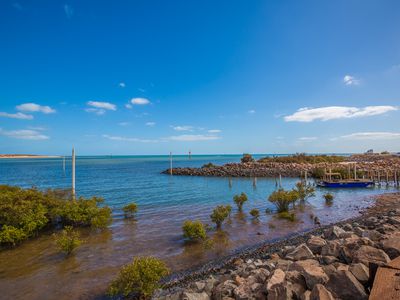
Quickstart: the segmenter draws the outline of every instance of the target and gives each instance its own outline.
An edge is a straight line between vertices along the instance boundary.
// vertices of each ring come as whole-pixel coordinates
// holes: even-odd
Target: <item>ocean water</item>
[[[326,206],[322,196],[327,190],[317,188],[316,196],[309,199],[304,210],[297,212],[298,222],[293,223],[277,219],[272,214],[265,214],[265,208],[274,208],[266,199],[276,188],[276,180],[272,178],[258,178],[256,188],[251,178],[233,178],[231,187],[227,178],[172,176],[160,173],[169,167],[169,156],[126,156],[98,157],[77,157],[76,168],[76,189],[78,196],[99,196],[105,198],[105,204],[113,208],[113,222],[107,230],[99,231],[81,230],[85,242],[72,257],[67,258],[57,252],[50,234],[26,242],[15,249],[0,252],[0,289],[7,299],[91,299],[102,296],[107,285],[122,265],[139,255],[152,255],[165,259],[173,270],[180,270],[199,265],[209,260],[224,256],[242,247],[253,245],[314,227],[309,214],[317,215],[322,223],[326,224],[354,216],[362,209],[373,203],[372,195],[393,191],[385,188],[333,190],[335,198],[332,206]],[[35,186],[40,189],[55,188],[69,188],[71,184],[71,160],[67,159],[64,174],[62,158],[43,159],[0,159],[0,183],[25,187]],[[186,219],[199,219],[210,224],[209,216],[215,206],[222,204],[233,204],[232,197],[244,191],[250,199],[244,206],[244,214],[238,214],[234,208],[232,218],[224,225],[222,234],[213,231],[209,233],[216,245],[211,249],[187,243],[182,239],[181,225]],[[203,156],[174,156],[173,167],[199,167],[206,163],[221,164],[240,161],[240,155],[209,155]],[[132,201],[138,203],[139,211],[135,220],[123,219],[121,207]],[[283,177],[283,187],[292,188],[299,179]],[[252,219],[248,213],[253,208],[259,208],[261,216],[258,220]]]

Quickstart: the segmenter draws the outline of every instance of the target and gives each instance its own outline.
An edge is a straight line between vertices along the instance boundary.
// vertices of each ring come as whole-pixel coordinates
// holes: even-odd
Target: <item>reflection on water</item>
[[[181,270],[228,254],[236,249],[285,236],[294,232],[314,227],[310,214],[317,216],[323,225],[356,215],[359,210],[370,205],[372,201],[366,196],[387,191],[378,189],[360,190],[341,190],[333,191],[335,198],[331,206],[327,206],[322,196],[325,191],[317,189],[316,196],[303,205],[296,206],[298,221],[294,223],[276,218],[273,214],[266,214],[265,209],[274,207],[265,199],[275,188],[275,179],[258,179],[256,188],[251,179],[233,179],[229,188],[229,179],[221,178],[179,177],[158,174],[168,166],[168,157],[126,157],[122,158],[79,158],[77,163],[78,193],[85,196],[100,195],[105,196],[105,202],[114,208],[113,223],[107,230],[99,231],[81,228],[81,235],[85,242],[72,256],[67,257],[56,250],[51,234],[44,234],[13,249],[0,252],[0,298],[11,299],[94,299],[103,295],[107,285],[122,265],[138,255],[154,255],[165,259],[173,270]],[[0,161],[0,183],[26,186],[36,185],[40,188],[68,186],[69,179],[60,176],[61,164],[56,160]],[[199,219],[210,224],[209,216],[213,208],[220,204],[230,204],[234,207],[230,218],[224,223],[221,231],[211,230],[209,234],[211,243],[207,245],[188,243],[182,239],[181,226],[185,219]],[[176,166],[199,166],[210,161],[217,164],[234,161],[240,157],[201,157],[188,161],[185,157],[175,161]],[[139,212],[135,219],[124,219],[120,210],[123,205],[132,201],[138,202]],[[241,192],[246,192],[250,200],[244,204],[244,211],[240,214],[232,203],[232,196]],[[248,213],[253,208],[259,208],[260,218],[256,221]],[[283,186],[290,189],[295,183],[296,179],[283,179]]]

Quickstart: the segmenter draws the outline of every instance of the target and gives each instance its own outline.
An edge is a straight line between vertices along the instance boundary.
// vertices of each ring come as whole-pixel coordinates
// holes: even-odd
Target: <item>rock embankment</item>
[[[331,168],[333,170],[337,169],[348,170],[349,164],[355,163],[349,157],[349,161],[337,163],[292,163],[270,162],[229,163],[220,166],[214,165],[210,165],[199,168],[172,168],[172,175],[201,176],[228,177],[277,177],[280,175],[284,177],[297,177],[304,176],[305,170],[310,177],[318,169],[322,170]],[[355,158],[357,165],[357,170],[366,172],[364,175],[369,176],[373,172],[380,172],[381,179],[385,177],[387,172],[391,172],[392,177],[395,171],[400,178],[400,158],[395,158],[375,160],[361,160],[359,157]],[[171,170],[167,169],[161,173],[170,174]],[[353,170],[350,171],[352,175]]]
[[[379,197],[377,206],[365,213],[363,217],[354,219],[331,226],[296,239],[297,244],[288,243],[280,249],[273,251],[277,247],[266,247],[259,249],[250,255],[233,258],[223,266],[202,276],[195,279],[167,284],[168,289],[160,290],[155,294],[154,299],[222,300],[269,299],[300,299],[304,300],[325,299],[367,299],[372,285],[374,270],[379,266],[386,265],[393,259],[400,256],[400,194],[391,194]]]

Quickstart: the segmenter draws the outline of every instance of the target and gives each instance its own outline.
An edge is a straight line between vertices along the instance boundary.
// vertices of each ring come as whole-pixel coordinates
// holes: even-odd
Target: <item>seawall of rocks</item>
[[[310,232],[272,244],[267,244],[239,254],[224,260],[214,262],[191,273],[172,276],[166,284],[164,289],[156,292],[153,298],[176,300],[184,299],[193,300],[207,300],[211,299],[224,300],[266,299],[270,300],[279,299],[368,299],[372,284],[375,270],[379,266],[386,265],[393,259],[400,256],[400,193],[379,195],[376,204],[364,212],[362,216],[328,226],[318,228]]]

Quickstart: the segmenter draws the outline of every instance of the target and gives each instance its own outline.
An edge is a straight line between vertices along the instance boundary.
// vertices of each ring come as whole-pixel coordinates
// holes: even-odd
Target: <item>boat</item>
[[[322,180],[317,183],[317,185],[321,187],[332,188],[365,188],[370,187],[374,185],[374,182],[369,180],[336,180],[330,181]]]
[[[341,173],[332,173],[331,168],[327,174],[326,170],[323,179],[317,182],[317,186],[321,187],[330,188],[367,188],[375,185],[374,181],[367,179],[358,179],[357,174],[356,165],[354,165],[354,178],[350,179],[350,164],[349,169],[348,179],[342,179]]]

